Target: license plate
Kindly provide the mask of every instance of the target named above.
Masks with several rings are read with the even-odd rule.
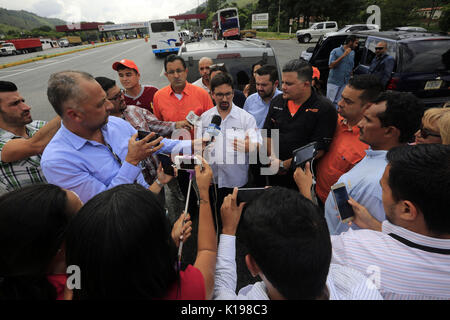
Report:
[[[436,90],[440,88],[443,82],[442,80],[437,80],[433,81],[427,81],[424,89],[427,90]]]

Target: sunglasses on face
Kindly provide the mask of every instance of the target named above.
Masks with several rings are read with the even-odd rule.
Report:
[[[383,47],[375,47],[375,50],[382,50],[385,48]]]
[[[429,136],[438,137],[440,138],[441,136],[439,134],[433,133],[429,130],[425,128],[424,129],[422,125],[420,128],[420,133],[421,137],[425,139]]]

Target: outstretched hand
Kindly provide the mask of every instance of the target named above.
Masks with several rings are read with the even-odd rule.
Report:
[[[223,234],[234,235],[236,234],[237,229],[243,209],[245,204],[244,202],[237,206],[237,200],[238,188],[235,187],[233,190],[233,193],[225,197],[221,208],[222,226],[223,224],[222,231]]]

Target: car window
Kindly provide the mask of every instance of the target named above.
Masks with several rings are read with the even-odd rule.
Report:
[[[401,57],[402,55],[401,70],[404,72],[430,72],[436,70],[450,70],[450,40],[425,40],[423,41],[417,41],[406,43],[402,43],[400,47]]]
[[[333,49],[338,47],[343,44],[344,40],[345,40],[345,36],[343,37],[337,37],[329,38],[323,42],[315,59],[329,59],[330,54]]]
[[[324,25],[325,24],[321,23],[319,24],[314,28],[317,29],[323,29]]]
[[[326,23],[326,28],[335,28],[336,27],[335,23]]]
[[[396,43],[392,41],[390,41],[383,39],[371,38],[366,41],[365,45],[366,53],[364,57],[362,59],[360,63],[364,65],[369,66],[375,56],[375,50],[376,44],[380,42],[381,41],[386,41],[387,43],[387,47],[388,49],[386,53],[396,59]]]

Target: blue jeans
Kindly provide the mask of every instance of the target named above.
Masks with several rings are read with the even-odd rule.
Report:
[[[341,98],[342,92],[345,87],[345,85],[341,86],[335,85],[336,84],[327,83],[327,93],[326,95],[328,99],[332,102],[336,109],[336,111],[338,107],[337,105]]]

